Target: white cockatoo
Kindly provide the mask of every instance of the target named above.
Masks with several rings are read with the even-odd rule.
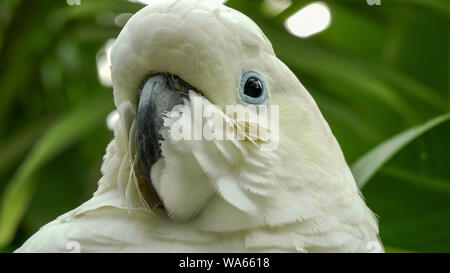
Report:
[[[107,147],[97,191],[90,200],[46,225],[24,243],[16,252],[67,252],[74,249],[83,252],[354,252],[384,251],[379,239],[377,220],[364,201],[336,140],[312,97],[286,65],[277,58],[268,39],[252,20],[237,11],[211,0],[153,0],[129,20],[115,42],[111,55],[111,65],[115,104],[120,117],[114,128],[115,137]],[[208,119],[202,126],[223,120],[229,131],[245,126],[244,139],[206,140],[176,138],[172,133],[175,125],[191,123],[189,111],[173,111],[176,104],[195,112],[193,100],[206,107],[213,105],[219,119]],[[265,105],[269,111],[278,107],[278,128],[260,126],[273,134],[276,129],[278,137],[265,138],[248,132],[256,124],[243,122],[223,112],[227,105]],[[273,149],[261,149],[264,144],[272,144],[279,140]]]

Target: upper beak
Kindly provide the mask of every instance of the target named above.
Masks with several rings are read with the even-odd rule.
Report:
[[[151,179],[151,168],[161,156],[160,142],[162,139],[160,132],[163,126],[163,119],[165,114],[173,109],[173,107],[184,103],[183,99],[187,98],[187,91],[184,84],[174,84],[174,81],[182,81],[180,79],[168,74],[157,74],[152,76],[146,81],[141,94],[138,108],[137,125],[137,147],[140,164],[140,168],[143,175],[152,188]]]

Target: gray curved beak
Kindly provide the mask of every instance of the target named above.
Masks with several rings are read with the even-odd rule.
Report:
[[[187,98],[188,90],[193,88],[177,77],[169,74],[157,74],[150,77],[145,84],[141,94],[138,108],[137,123],[137,147],[141,170],[147,181],[152,186],[150,177],[151,168],[161,156],[160,142],[162,138],[159,132],[163,126],[163,118],[165,113],[172,110],[174,106],[179,105],[184,103],[183,98]]]

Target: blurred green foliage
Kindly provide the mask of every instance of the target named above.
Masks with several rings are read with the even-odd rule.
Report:
[[[263,30],[272,42],[277,55],[293,70],[315,99],[340,143],[348,162],[352,164],[377,145],[397,134],[440,115],[440,122],[405,141],[397,153],[381,148],[376,156],[365,160],[364,164],[374,166],[374,175],[363,189],[368,204],[380,218],[380,234],[389,251],[450,252],[450,123],[442,115],[450,111],[449,86],[449,36],[450,2],[446,0],[381,0],[381,6],[370,6],[363,0],[324,1],[330,8],[333,22],[326,31],[305,39],[297,38],[288,33],[283,24],[286,18],[312,1],[292,1],[292,5],[276,16],[268,14],[262,7],[262,0],[228,0],[227,5],[241,11],[253,19]],[[95,189],[105,148],[112,136],[106,125],[106,116],[114,108],[111,88],[103,86],[98,79],[96,57],[108,39],[116,37],[121,29],[114,22],[118,14],[137,12],[143,5],[120,0],[81,0],[80,6],[70,6],[64,1],[41,1],[1,0],[0,6],[0,251],[13,251],[41,226],[88,199]],[[380,156],[390,160],[381,168],[376,158]]]

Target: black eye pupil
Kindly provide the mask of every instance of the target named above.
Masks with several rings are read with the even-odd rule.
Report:
[[[260,97],[263,93],[263,86],[260,80],[254,77],[250,77],[247,81],[244,87],[244,94],[251,97],[256,98]]]

